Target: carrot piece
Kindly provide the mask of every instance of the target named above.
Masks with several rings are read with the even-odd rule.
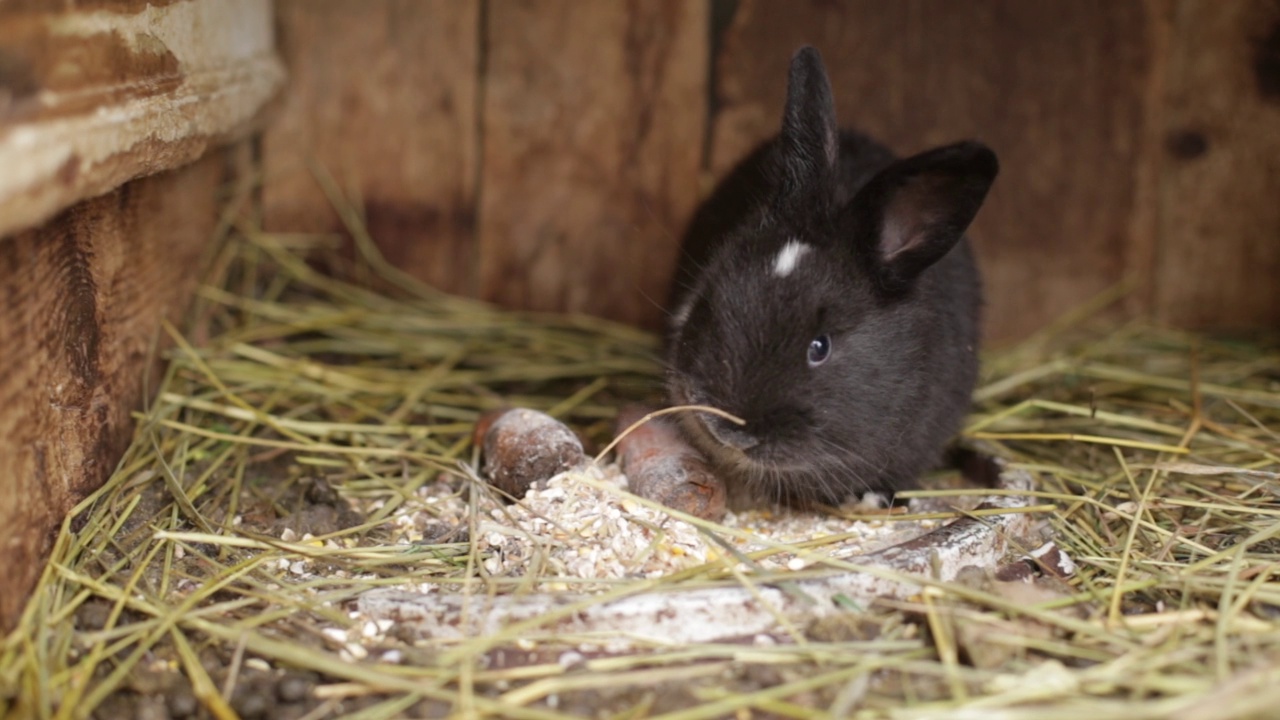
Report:
[[[712,472],[709,466],[697,451],[687,444],[669,417],[658,417],[649,420],[620,441],[617,448],[620,464],[627,477],[631,493],[704,519],[719,520],[724,516],[726,509],[726,489],[723,481]],[[616,424],[619,433],[644,416],[649,410],[638,406],[629,406],[620,411]]]

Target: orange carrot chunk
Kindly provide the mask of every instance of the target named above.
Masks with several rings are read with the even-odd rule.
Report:
[[[713,474],[701,455],[686,443],[671,420],[665,416],[649,420],[620,441],[617,448],[620,464],[628,479],[630,491],[639,496],[700,518],[717,521],[724,516],[726,508],[726,489],[722,480]],[[647,408],[632,406],[620,410],[616,428],[621,432],[647,414]]]

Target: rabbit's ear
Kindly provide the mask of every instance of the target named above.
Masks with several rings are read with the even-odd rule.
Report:
[[[838,139],[834,105],[830,84],[818,51],[807,45],[798,50],[791,60],[787,90],[787,96],[779,143],[779,162],[782,175],[780,193],[784,202],[830,185],[837,159]]]
[[[842,215],[860,251],[870,258],[882,288],[894,292],[909,288],[918,275],[943,257],[956,245],[978,212],[998,172],[998,162],[993,150],[978,142],[962,142],[926,152],[894,163],[877,174],[843,209]]]

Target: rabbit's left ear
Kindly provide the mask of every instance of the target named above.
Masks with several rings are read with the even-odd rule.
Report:
[[[783,175],[780,192],[784,200],[789,200],[830,184],[837,161],[838,139],[834,105],[830,84],[818,51],[806,45],[796,52],[791,61],[787,90],[787,97],[779,141],[780,169]]]

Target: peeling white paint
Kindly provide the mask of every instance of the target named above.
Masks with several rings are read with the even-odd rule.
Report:
[[[151,50],[157,40],[167,48],[187,70],[211,69],[239,60],[246,60],[270,53],[274,50],[272,3],[268,0],[190,0],[161,6],[150,5],[132,14],[103,11],[73,11],[53,17],[47,28],[54,35],[84,37],[102,33],[118,33],[135,52]]]
[[[104,99],[98,106],[78,114],[39,118],[0,129],[0,205],[0,237],[39,224],[75,202],[107,192],[130,180],[177,167],[196,160],[212,143],[235,138],[284,83],[285,71],[274,51],[274,28],[270,0],[193,0],[160,7],[150,6],[134,14],[70,11],[50,18],[47,29],[50,34],[81,37],[114,32],[136,52],[170,52],[177,60],[182,83],[165,92],[120,100],[122,90],[132,89],[156,78],[133,77],[120,84],[74,89],[66,93],[44,90],[37,98],[43,108],[53,108],[99,95]]]

